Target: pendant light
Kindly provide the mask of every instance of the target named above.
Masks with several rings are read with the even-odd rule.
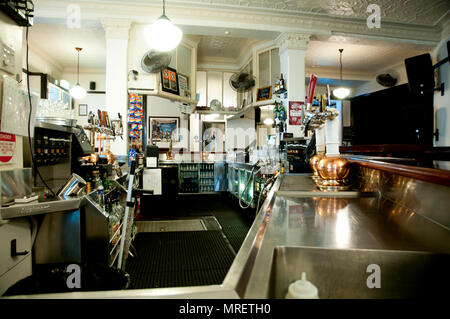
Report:
[[[267,118],[264,120],[264,124],[270,126],[274,124],[274,122],[273,118],[269,118],[271,117]]]
[[[339,49],[340,55],[340,87],[333,90],[333,95],[340,99],[344,99],[345,98],[350,94],[350,90],[347,88],[342,86],[342,55],[343,49]]]
[[[75,99],[81,99],[85,97],[86,95],[86,90],[80,85],[79,80],[79,55],[82,48],[77,47],[75,48],[78,54],[77,73],[77,84],[70,89],[69,91],[71,96]]]
[[[145,28],[144,33],[146,40],[150,47],[157,51],[164,52],[170,51],[176,48],[179,44],[181,40],[183,34],[181,30],[176,26],[172,23],[165,13],[165,0],[163,0],[163,12],[162,16],[157,19],[154,23],[150,25]]]

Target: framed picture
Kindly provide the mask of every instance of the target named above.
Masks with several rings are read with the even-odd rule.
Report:
[[[79,104],[79,116],[87,116],[88,114],[88,105],[86,104]]]
[[[260,88],[257,90],[257,101],[259,101],[270,100],[272,97],[272,87],[270,86],[266,87]]]
[[[190,98],[191,96],[189,85],[189,77],[185,75],[181,74],[178,74],[178,81],[179,91],[179,95],[183,97]]]
[[[173,132],[179,128],[180,122],[179,117],[149,117],[149,136],[151,144],[155,143],[158,147],[165,148],[169,147]]]
[[[179,95],[178,77],[177,74],[176,70],[169,67],[167,67],[161,71],[161,87],[163,91],[174,94]]]

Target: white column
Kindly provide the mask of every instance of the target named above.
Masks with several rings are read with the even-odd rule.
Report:
[[[294,33],[282,33],[276,40],[277,45],[279,48],[281,73],[282,73],[286,83],[286,87],[288,91],[287,99],[282,101],[289,115],[289,101],[301,101],[305,102],[306,89],[305,88],[305,61],[307,45],[310,37],[310,34]],[[287,120],[287,132],[294,134],[294,137],[300,137],[304,135],[302,127],[299,125],[289,125],[289,116]]]
[[[106,46],[106,109],[111,118],[117,118],[119,113],[121,114],[124,127],[124,133],[123,140],[119,138],[111,142],[111,152],[116,155],[127,155],[127,136],[128,132],[127,127],[128,91],[128,84],[127,77],[128,71],[127,56],[129,33],[131,23],[129,20],[117,19],[102,19],[102,25],[105,30]]]

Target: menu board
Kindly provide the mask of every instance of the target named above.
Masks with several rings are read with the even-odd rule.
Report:
[[[185,97],[190,98],[189,81],[189,79],[187,76],[180,74],[178,74],[179,96]]]
[[[302,125],[302,114],[303,112],[304,102],[300,102],[290,101],[289,104],[289,125]]]

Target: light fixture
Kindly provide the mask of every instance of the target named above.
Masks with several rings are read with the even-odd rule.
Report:
[[[345,98],[350,94],[350,90],[349,89],[342,86],[342,55],[343,49],[339,49],[340,55],[340,87],[333,90],[333,95],[340,99],[344,99]]]
[[[78,54],[77,74],[77,84],[70,89],[69,91],[71,96],[75,99],[81,99],[85,97],[86,95],[86,91],[79,83],[79,54],[82,49],[82,48],[77,47],[75,48]]]
[[[272,125],[274,124],[274,120],[271,118],[267,118],[264,120],[264,124],[267,125]]]
[[[163,12],[162,16],[157,19],[154,23],[146,27],[144,31],[145,36],[146,40],[151,47],[152,48],[157,51],[164,52],[170,51],[176,48],[180,42],[183,34],[181,30],[171,22],[169,18],[165,14],[165,0],[163,0]]]

